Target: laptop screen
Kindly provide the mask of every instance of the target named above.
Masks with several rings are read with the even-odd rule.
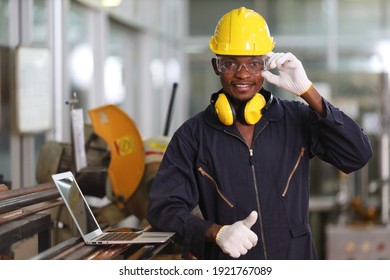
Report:
[[[97,222],[94,217],[75,179],[69,171],[69,176],[61,178],[53,178],[61,194],[64,201],[71,211],[70,210],[71,214],[76,222],[76,224],[83,235],[85,235],[91,232],[99,229]]]

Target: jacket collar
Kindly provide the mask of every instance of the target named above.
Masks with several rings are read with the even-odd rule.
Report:
[[[284,109],[281,105],[281,100],[278,98],[272,95],[273,94],[263,88],[258,92],[264,96],[267,102],[270,101],[265,111],[263,114],[262,119],[255,125],[257,126],[265,121],[278,121],[283,117],[284,113]],[[205,110],[203,115],[206,123],[213,127],[217,129],[224,130],[229,130],[235,128],[235,126],[225,126],[219,121],[214,108],[214,103],[218,94],[223,92],[222,89],[216,92],[211,95],[210,104]]]

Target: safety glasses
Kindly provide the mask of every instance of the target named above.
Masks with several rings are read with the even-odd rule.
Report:
[[[265,69],[265,61],[264,56],[254,56],[256,57],[251,57],[251,59],[247,62],[243,64],[237,62],[234,58],[228,57],[216,57],[216,62],[217,68],[220,73],[227,74],[234,74],[241,70],[243,66],[248,73],[253,74],[260,74],[263,69]]]

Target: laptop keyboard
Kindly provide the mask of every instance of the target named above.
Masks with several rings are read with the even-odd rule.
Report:
[[[129,232],[110,232],[98,238],[99,241],[105,241],[109,240],[118,241],[128,240],[132,240],[139,236],[139,233]]]

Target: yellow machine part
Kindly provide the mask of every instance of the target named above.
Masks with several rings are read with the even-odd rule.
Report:
[[[125,202],[136,190],[140,182],[144,172],[145,164],[145,159],[143,142],[139,132],[135,124],[132,120],[126,113],[116,106],[112,105],[107,105],[90,110],[89,113],[95,133],[107,142],[110,150],[110,163],[108,169],[108,174],[114,195],[118,203],[119,207],[123,208]]]

